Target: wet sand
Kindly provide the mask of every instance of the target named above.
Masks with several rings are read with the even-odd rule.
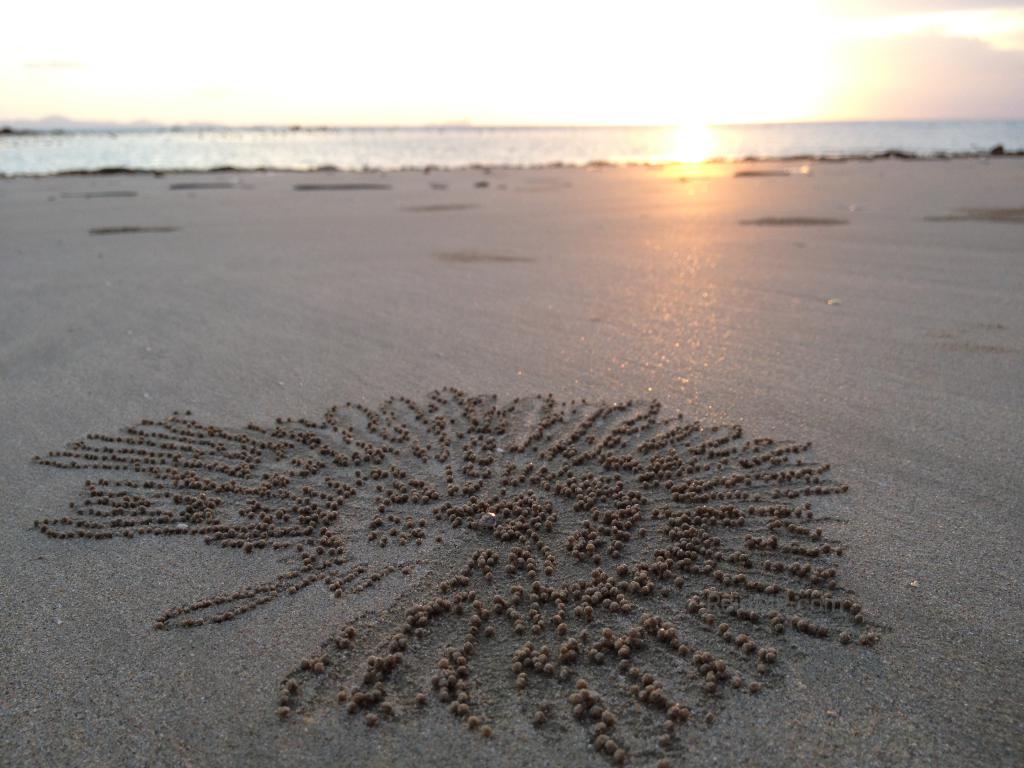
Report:
[[[662,752],[645,735],[665,718],[617,701],[629,765],[654,765],[663,753],[672,765],[1019,765],[1024,758],[1022,545],[1018,506],[1024,492],[1024,229],[1020,222],[1024,159],[654,168],[613,168],[495,171],[60,177],[0,181],[0,506],[5,511],[0,547],[0,737],[5,765],[554,765],[614,765],[614,756],[595,752],[594,733],[567,716],[560,688],[518,690],[508,656],[471,659],[490,739],[439,702],[403,709],[372,726],[320,695],[316,674],[361,674],[369,648],[331,650],[326,673],[312,671],[326,640],[356,626],[361,636],[384,637],[407,609],[460,569],[476,546],[435,522],[420,551],[389,546],[386,561],[411,564],[339,599],[318,583],[231,619],[190,628],[153,629],[168,610],[268,582],[285,567],[284,550],[223,547],[184,535],[57,539],[43,535],[33,522],[65,516],[94,471],[60,469],[31,461],[81,439],[190,410],[192,419],[236,431],[288,416],[319,420],[329,406],[350,401],[374,408],[393,394],[425,402],[429,390],[447,386],[508,400],[538,393],[564,400],[660,400],[664,414],[744,427],[744,435],[813,442],[812,455],[848,493],[812,499],[827,540],[842,543],[837,590],[861,605],[875,644],[839,643],[837,618],[823,640],[790,628],[777,639],[779,662],[763,674],[735,664],[764,688],[755,694],[682,690],[695,714]],[[316,701],[279,716],[282,681],[291,677]],[[698,646],[719,641],[679,619]],[[356,523],[376,513],[353,496]],[[540,727],[530,719],[548,702],[552,718]],[[409,674],[437,668],[433,650]],[[571,559],[563,544],[553,553],[561,570]],[[651,661],[666,680],[676,662]]]

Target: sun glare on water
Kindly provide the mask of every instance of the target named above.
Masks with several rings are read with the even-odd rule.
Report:
[[[714,134],[710,126],[704,123],[683,123],[676,128],[673,139],[673,145],[669,151],[669,161],[683,163],[698,163],[706,161],[715,156],[716,142]]]

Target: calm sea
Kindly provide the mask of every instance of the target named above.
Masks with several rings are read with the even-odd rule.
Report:
[[[1007,152],[1024,150],[1024,121],[962,121],[954,122],[859,122],[716,126],[708,128],[501,128],[465,127],[292,129],[280,128],[151,129],[0,136],[0,174],[39,174],[118,167],[145,170],[236,168],[314,169],[328,165],[343,169],[392,169],[434,166],[583,164],[595,162],[626,163],[658,163],[712,159],[775,158],[804,155],[838,157],[881,153],[892,150],[920,155],[986,152],[1001,144]]]

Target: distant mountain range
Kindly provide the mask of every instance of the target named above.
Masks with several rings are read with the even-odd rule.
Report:
[[[145,120],[126,122],[96,121],[80,121],[57,115],[35,119],[0,119],[0,130],[7,128],[14,132],[45,132],[112,131],[125,131],[166,130],[171,127],[177,127]],[[187,123],[179,127],[192,129],[225,127],[209,123]]]
[[[168,124],[144,120],[128,122],[94,121],[81,121],[57,115],[53,115],[37,119],[8,119],[0,118],[0,133],[43,133],[64,132],[113,131],[119,132],[130,131],[201,130],[219,130],[245,128],[280,130],[327,130],[351,127],[375,128],[395,126],[294,125],[261,125],[243,126],[227,125],[208,122],[192,122]],[[475,127],[469,119],[432,124],[403,126],[411,128],[464,128]]]

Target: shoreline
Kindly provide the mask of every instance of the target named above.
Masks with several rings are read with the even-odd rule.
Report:
[[[46,173],[0,173],[0,180],[105,176],[152,176],[231,173],[240,174],[281,173],[369,173],[373,174],[421,172],[427,174],[434,172],[551,170],[556,169],[642,168],[661,169],[677,166],[692,166],[705,165],[720,166],[749,164],[810,162],[831,164],[872,162],[883,160],[896,160],[926,162],[990,158],[1024,158],[1024,149],[1006,149],[1000,144],[988,150],[968,152],[917,153],[894,149],[873,153],[858,153],[838,155],[799,154],[776,156],[751,156],[740,158],[713,158],[701,161],[639,162],[617,162],[605,160],[595,160],[584,163],[559,162],[530,164],[480,164],[345,168],[329,164],[311,167],[265,166],[246,167],[238,166],[216,166],[200,168],[153,168],[122,166],[69,169]]]

